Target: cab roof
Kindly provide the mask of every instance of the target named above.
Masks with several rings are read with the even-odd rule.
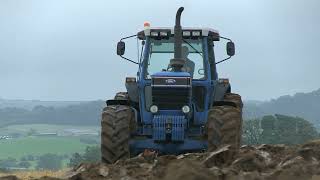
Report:
[[[182,27],[183,37],[187,36],[191,36],[196,35],[202,37],[211,37],[214,41],[218,41],[220,40],[220,36],[218,31],[214,29],[210,28],[205,28],[187,27]],[[146,36],[150,36],[155,37],[158,35],[160,37],[170,37],[174,35],[174,28],[168,27],[152,27],[148,28],[144,29],[146,30],[139,31],[137,35],[139,39],[144,40]]]

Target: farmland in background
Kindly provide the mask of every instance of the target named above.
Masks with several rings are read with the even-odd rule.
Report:
[[[30,124],[26,125],[14,125],[0,128],[0,137],[7,137],[0,140],[0,161],[3,161],[7,159],[15,159],[17,164],[28,161],[31,165],[28,169],[35,169],[36,163],[40,156],[50,153],[61,157],[63,166],[66,167],[70,157],[74,153],[83,153],[87,146],[95,146],[100,144],[99,127],[91,126],[52,125],[42,124]],[[28,159],[31,155],[32,159]]]

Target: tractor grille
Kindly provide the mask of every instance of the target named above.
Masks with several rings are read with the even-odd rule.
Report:
[[[154,77],[152,83],[153,81],[152,88],[152,102],[155,106],[156,104],[160,110],[180,110],[184,105],[188,105],[190,103],[191,93],[191,81],[189,77],[185,77],[181,78],[181,77],[176,78],[170,77]]]

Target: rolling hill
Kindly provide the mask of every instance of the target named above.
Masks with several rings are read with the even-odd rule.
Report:
[[[251,101],[245,102],[244,111],[244,119],[250,119],[260,117],[271,114],[280,114],[292,116],[298,116],[310,121],[314,124],[316,128],[320,129],[320,89],[307,93],[298,93],[292,96],[286,95],[287,96],[282,96],[276,99],[271,99],[273,100],[263,102]]]
[[[5,100],[1,99],[0,102],[0,126],[15,124],[43,123],[54,124],[100,125],[100,113],[105,104],[103,100],[82,102],[78,101],[50,101],[52,102],[43,101]],[[307,120],[314,124],[316,128],[320,129],[320,89],[309,93],[298,93],[292,96],[287,95],[268,101],[244,101],[244,119],[251,119],[273,114],[280,114],[292,116],[298,116]]]

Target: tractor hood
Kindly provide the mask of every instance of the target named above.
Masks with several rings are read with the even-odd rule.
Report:
[[[170,72],[167,71],[163,72],[159,72],[152,75],[152,86],[155,87],[191,87],[192,79],[189,73],[187,72]]]
[[[153,73],[155,74],[151,75],[152,78],[157,77],[191,77],[189,73],[187,72],[177,72],[163,71],[164,72]]]

